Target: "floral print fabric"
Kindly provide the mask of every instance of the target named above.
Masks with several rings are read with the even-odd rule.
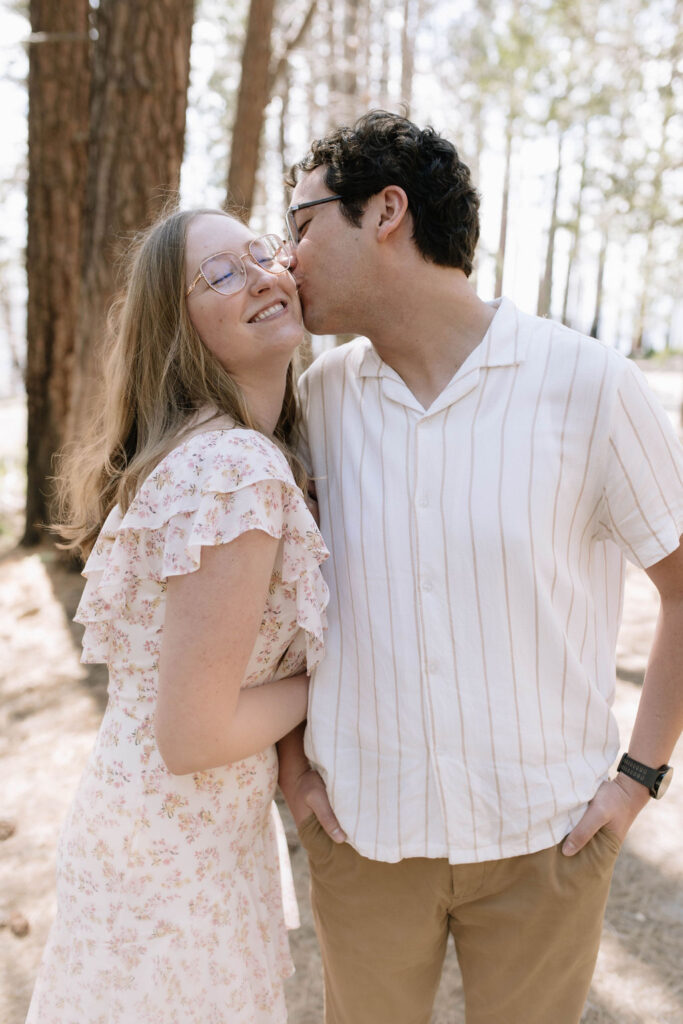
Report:
[[[266,606],[243,686],[252,686],[314,667],[322,656],[327,590],[318,567],[328,553],[281,452],[264,436],[248,430],[222,429],[195,435],[172,451],[143,484],[124,517],[117,506],[106,521],[83,573],[88,580],[75,618],[85,625],[82,660],[109,664],[109,702],[95,745],[62,834],[58,858],[58,913],[49,938],[26,1024],[276,1024],[286,1019],[281,979],[292,971],[284,921],[274,793],[277,779],[277,755],[274,747],[232,765],[183,777],[170,776],[157,750],[153,729],[160,647],[164,624],[166,579],[199,568],[202,546],[227,543],[246,530],[259,529],[281,539]]]

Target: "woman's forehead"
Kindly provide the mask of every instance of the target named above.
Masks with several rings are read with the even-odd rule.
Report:
[[[255,236],[248,227],[230,216],[218,213],[198,214],[188,226],[186,249],[187,263],[197,264],[208,256],[223,250],[231,250],[241,253]]]

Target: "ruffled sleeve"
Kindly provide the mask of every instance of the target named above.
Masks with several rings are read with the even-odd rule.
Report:
[[[83,571],[87,582],[74,619],[84,625],[83,662],[110,662],[116,650],[119,620],[153,627],[155,607],[163,623],[162,585],[169,577],[198,570],[203,546],[226,544],[248,530],[259,529],[281,540],[281,580],[295,590],[297,623],[306,633],[308,671],[321,660],[328,592],[318,566],[329,555],[282,453],[266,437],[250,430],[216,430],[194,436],[171,452],[147,478],[123,517],[117,505],[109,515]]]

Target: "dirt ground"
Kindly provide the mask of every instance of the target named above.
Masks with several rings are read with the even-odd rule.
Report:
[[[54,859],[57,834],[92,744],[106,700],[105,667],[79,664],[80,629],[71,622],[81,589],[81,577],[66,571],[49,549],[20,550],[13,546],[19,521],[21,480],[14,459],[22,447],[20,406],[0,402],[0,482],[4,512],[0,510],[0,926],[0,1023],[22,1024],[47,931],[54,912]],[[672,759],[678,776],[662,803],[651,802],[632,828],[615,871],[596,974],[582,1022],[588,1024],[680,1024],[683,1020],[683,829],[683,749]],[[635,712],[657,609],[656,593],[644,574],[632,571],[628,577],[624,622],[619,643],[616,711],[625,747]],[[291,1024],[319,1024],[323,1017],[320,960],[308,909],[306,860],[286,811],[285,817],[303,924],[290,938],[298,973],[286,984]],[[464,1020],[462,993],[455,954],[450,950],[431,1024],[461,1024]],[[681,374],[663,374],[658,390],[673,414],[680,401]]]

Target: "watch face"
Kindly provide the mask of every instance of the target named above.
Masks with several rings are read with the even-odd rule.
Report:
[[[664,796],[673,778],[673,768],[669,767],[663,774],[661,778],[656,785],[656,791],[655,798],[660,799]]]

